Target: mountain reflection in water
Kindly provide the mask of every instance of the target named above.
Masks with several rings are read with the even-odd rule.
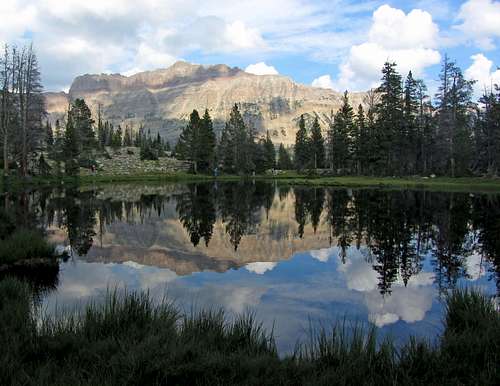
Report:
[[[40,190],[4,195],[2,205],[15,209],[19,220],[45,228],[50,241],[70,247],[71,259],[60,266],[57,289],[46,295],[44,301],[48,310],[102,295],[110,286],[123,285],[130,289],[146,289],[155,295],[166,292],[184,306],[224,306],[228,311],[241,312],[252,308],[267,327],[273,326],[281,350],[291,350],[297,339],[303,338],[309,322],[324,323],[342,318],[375,324],[400,340],[412,334],[431,337],[438,334],[442,315],[441,297],[449,288],[469,284],[482,287],[488,294],[498,293],[500,280],[500,196],[492,195],[401,190],[395,191],[277,186],[269,182],[213,183],[178,185],[120,185],[80,189]]]

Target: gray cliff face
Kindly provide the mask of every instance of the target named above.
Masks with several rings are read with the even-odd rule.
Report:
[[[293,144],[300,115],[304,114],[307,120],[312,121],[317,115],[324,130],[329,125],[332,116],[340,106],[342,94],[331,90],[316,88],[296,83],[287,77],[276,75],[255,75],[224,65],[203,66],[182,62],[177,62],[169,68],[139,73],[128,77],[117,74],[107,75],[82,75],[75,79],[68,93],[47,93],[46,97],[49,116],[52,121],[63,119],[69,101],[78,98],[84,98],[95,115],[100,105],[103,118],[112,121],[114,125],[130,126],[137,129],[141,124],[150,129],[154,133],[158,132],[172,142],[176,141],[191,111],[196,108],[201,114],[206,107],[210,112],[217,130],[221,130],[233,104],[238,104],[246,122],[254,128],[258,135],[264,135],[267,129],[275,143]],[[352,106],[356,106],[363,102],[364,93],[352,93],[350,97]]]

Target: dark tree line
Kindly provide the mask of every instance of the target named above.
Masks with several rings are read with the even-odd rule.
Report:
[[[298,224],[297,235],[302,238],[306,224],[310,224],[313,230],[322,222],[328,224],[331,243],[339,249],[339,256],[344,263],[348,257],[349,247],[360,249],[363,244],[368,253],[364,256],[378,274],[378,288],[382,294],[390,293],[392,286],[400,276],[405,286],[411,278],[422,270],[424,261],[428,255],[434,268],[436,285],[443,291],[455,287],[459,279],[470,276],[466,266],[467,259],[474,254],[479,253],[484,259],[484,268],[489,265],[491,276],[495,281],[500,292],[499,256],[500,252],[497,234],[500,224],[498,218],[500,203],[497,197],[450,193],[435,193],[420,191],[381,192],[372,190],[354,190],[295,187],[293,191],[295,199],[295,218]]]
[[[381,85],[368,93],[364,105],[358,105],[356,112],[350,104],[348,93],[344,94],[341,108],[335,114],[327,132],[325,147],[316,118],[308,134],[303,116],[300,120],[295,143],[295,165],[298,170],[329,167],[335,175],[396,175],[433,174],[456,176],[479,174],[498,174],[500,147],[500,91],[498,87],[486,92],[477,105],[472,99],[474,81],[466,79],[456,63],[445,57],[440,74],[440,86],[432,104],[423,80],[414,78],[411,72],[403,79],[397,70],[396,64],[387,62],[382,71]]]
[[[265,137],[257,140],[253,129],[245,123],[237,105],[235,103],[218,141],[214,132],[212,120],[207,109],[201,119],[196,109],[192,111],[188,123],[182,132],[175,149],[176,156],[180,159],[192,161],[195,173],[200,172],[204,173],[211,172],[216,168],[220,168],[224,172],[228,173],[241,174],[261,173],[267,170],[274,169],[279,165],[283,168],[290,169],[292,164],[290,156],[284,146],[280,146],[278,154],[278,161],[276,150],[268,131]]]

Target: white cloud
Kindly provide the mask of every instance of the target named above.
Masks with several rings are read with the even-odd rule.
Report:
[[[245,269],[256,274],[263,275],[266,271],[270,271],[276,267],[277,263],[273,262],[253,262],[255,263],[250,263],[246,265],[245,264]]]
[[[321,262],[325,263],[328,261],[330,257],[334,256],[338,253],[337,252],[335,248],[323,248],[325,249],[314,250],[310,251],[310,255],[315,259]]]
[[[487,90],[491,90],[492,86],[496,84],[500,84],[500,72],[499,68],[493,71],[493,62],[486,57],[482,54],[477,54],[470,57],[473,61],[470,67],[465,70],[465,76],[469,79],[476,80],[474,87],[476,97],[480,97],[484,93],[485,89]]]
[[[490,50],[495,48],[494,39],[500,37],[500,2],[491,0],[469,0],[462,5],[459,12],[458,19],[463,22],[455,28],[463,32],[467,38],[475,42],[481,49]]]
[[[196,0],[142,0],[139,5],[137,0],[89,0],[84,2],[76,0],[2,0],[0,4],[0,42],[16,42],[33,39],[41,63],[43,82],[47,88],[53,90],[70,83],[76,75],[104,71],[133,73],[165,66],[174,61],[190,55],[194,56],[238,54],[248,60],[254,60],[270,53],[299,54],[310,59],[330,62],[338,60],[352,44],[359,42],[359,31],[364,30],[366,18],[365,14],[373,5],[370,1],[354,4],[349,0],[335,0],[335,7],[328,1],[290,0],[244,0],[240,1],[218,0],[207,0],[201,3]]]
[[[162,51],[161,47],[154,47],[144,42],[139,45],[137,52],[135,56],[133,65],[127,70],[122,73],[126,76],[129,76],[139,72],[152,69],[165,68],[171,65],[176,61],[176,57]]]
[[[379,327],[397,322],[400,319],[408,323],[413,323],[424,319],[426,313],[431,309],[434,290],[430,285],[429,286],[417,287],[410,286],[406,287],[398,286],[393,288],[392,296],[386,297],[382,297],[377,291],[373,291],[367,294],[366,301],[369,312],[369,317],[372,322]]]
[[[484,263],[483,259],[480,253],[475,253],[468,257],[466,261],[466,270],[469,277],[468,279],[472,281],[477,280],[486,273],[485,261]]]
[[[383,5],[374,12],[371,27],[368,33],[368,38],[366,42],[351,47],[347,58],[340,66],[338,79],[332,85],[337,89],[363,90],[378,85],[382,66],[387,61],[393,61],[397,63],[399,72],[404,75],[411,70],[417,76],[421,76],[426,68],[439,62],[441,58],[439,53],[436,49],[439,43],[439,29],[428,12],[416,9],[406,14],[402,11],[391,7],[387,5]]]
[[[338,256],[338,266],[337,270],[345,275],[346,284],[348,289],[363,292],[376,291],[378,282],[377,273],[373,268],[372,265],[365,260],[363,254],[358,250],[352,247],[347,250],[348,258],[344,264]]]
[[[334,83],[330,75],[323,75],[313,80],[311,85],[314,87],[329,89],[334,89]]]
[[[257,75],[278,75],[278,71],[273,66],[269,65],[268,65],[264,62],[259,62],[257,63],[248,65],[245,69],[245,72]]]
[[[266,46],[260,34],[257,29],[247,27],[242,21],[238,20],[226,25],[225,30],[225,35],[228,41],[232,43],[235,48],[248,49],[263,47]]]
[[[393,8],[387,5],[383,5],[376,10],[373,15],[373,23],[369,32],[369,41],[377,44],[387,49],[429,48],[436,47],[439,30],[436,24],[433,21],[430,13],[418,9],[414,9],[406,15],[402,10]]]
[[[1,18],[0,27],[0,42],[3,46],[4,43],[11,43],[20,39],[27,29],[36,24],[37,14],[37,9],[34,5],[26,4],[19,0],[0,1],[0,14]]]
[[[394,323],[400,320],[410,323],[422,320],[431,307],[434,290],[432,286],[434,281],[434,272],[421,272],[412,276],[406,286],[400,276],[392,285],[392,292],[390,296],[381,296],[378,286],[379,281],[378,274],[374,269],[371,263],[365,259],[366,248],[359,250],[351,246],[347,251],[348,257],[344,264],[337,256],[338,262],[337,271],[343,274],[347,288],[352,291],[360,292],[363,296],[363,300],[368,310],[369,318],[374,324],[380,327]]]

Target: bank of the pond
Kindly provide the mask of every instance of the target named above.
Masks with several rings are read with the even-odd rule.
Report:
[[[388,340],[377,344],[376,330],[333,328],[327,331],[313,333],[310,341],[298,347],[293,355],[284,357],[278,355],[272,334],[265,331],[251,314],[229,319],[222,311],[206,311],[184,314],[170,301],[155,303],[148,294],[111,292],[104,303],[90,303],[80,313],[64,313],[52,318],[43,318],[33,309],[32,292],[27,284],[13,279],[0,280],[0,342],[2,349],[0,360],[0,383],[32,385],[114,385],[135,384],[204,385],[382,385],[467,384],[496,385],[500,375],[500,317],[490,300],[476,292],[460,290],[448,297],[443,336],[434,344],[412,340],[399,350]]]
[[[0,187],[4,190],[13,190],[26,187],[70,185],[85,185],[130,182],[182,182],[186,183],[193,182],[222,181],[261,180],[276,181],[281,184],[296,185],[319,186],[396,188],[427,189],[437,191],[500,192],[500,178],[472,177],[459,177],[455,178],[445,177],[382,177],[360,176],[323,177],[317,176],[300,174],[293,172],[285,172],[275,175],[269,174],[252,176],[222,175],[216,177],[202,174],[176,173],[141,174],[115,175],[107,174],[85,175],[77,177],[31,177],[24,179],[16,177],[0,180]]]
[[[55,248],[46,239],[40,230],[31,228],[27,225],[23,225],[16,217],[14,213],[0,209],[0,271],[9,269],[11,265],[30,265],[42,263],[49,261],[56,260]]]
[[[356,187],[406,188],[425,189],[439,191],[459,191],[482,192],[489,192],[500,191],[500,178],[459,177],[455,178],[445,177],[428,178],[414,177],[370,177],[366,176],[322,177],[289,176],[284,178],[280,178],[280,182],[292,185],[323,186]]]

